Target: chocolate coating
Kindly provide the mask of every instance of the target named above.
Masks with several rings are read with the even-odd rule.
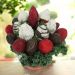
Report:
[[[38,39],[43,39],[43,37],[42,37],[40,32],[37,30],[36,29],[35,33]]]
[[[50,34],[49,40],[50,38],[54,44],[55,45],[61,44],[62,42],[59,34],[57,33],[53,33],[55,34]]]
[[[10,34],[6,36],[6,39],[9,44],[14,44],[12,43],[16,40],[16,36],[12,35],[14,34]]]
[[[26,53],[29,55],[33,55],[33,54],[37,49],[37,42],[34,38],[29,40],[28,39],[27,44]]]
[[[16,22],[18,22],[18,18],[16,16],[14,19],[13,17],[12,24],[14,24]]]

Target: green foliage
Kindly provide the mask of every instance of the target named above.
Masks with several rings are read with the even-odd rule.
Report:
[[[24,67],[25,65],[30,66],[45,66],[49,64],[52,64],[52,56],[55,55],[57,56],[59,53],[62,53],[64,56],[67,52],[67,46],[66,48],[65,44],[60,44],[62,45],[58,45],[54,47],[53,51],[47,54],[43,54],[39,52],[41,51],[37,50],[33,55],[34,56],[29,56],[24,53],[18,55],[20,55],[21,56],[20,61]]]
[[[6,58],[11,58],[15,57],[14,53],[8,53],[6,54],[5,55]]]
[[[46,66],[48,64],[52,63],[52,58],[51,53],[45,55],[40,53],[39,51],[36,51],[33,56],[28,56],[25,54],[21,54],[22,58],[21,56],[20,61],[24,67],[26,65],[31,66]]]
[[[0,13],[2,13],[5,9],[9,10],[12,15],[16,14],[14,13],[17,12],[15,8],[16,8],[18,5],[20,9],[21,8],[23,7],[23,3],[22,5],[23,1],[25,3],[26,0],[0,0]],[[19,6],[19,5],[20,5],[21,6]]]
[[[33,4],[36,8],[40,3],[41,5],[44,4],[49,3],[49,0],[39,0],[35,1],[37,0],[30,2],[25,1],[27,0],[0,0],[0,13],[3,13],[4,10],[9,10],[9,14],[10,12],[13,17],[15,13],[16,13],[21,9],[25,10],[29,10]]]
[[[67,46],[66,48],[65,44],[63,44],[55,46],[52,53],[56,56],[60,53],[62,53],[64,55],[68,54],[67,53]]]
[[[37,2],[41,5],[43,5],[49,3],[49,0],[37,0]]]
[[[29,10],[31,7],[32,6],[34,5],[36,8],[38,5],[36,1],[32,1],[34,2],[28,2],[30,3],[27,2],[24,8],[25,10]]]
[[[50,17],[53,19],[56,19],[57,17],[57,13],[55,11],[51,11],[50,13]]]
[[[11,14],[14,15],[18,11],[15,9],[17,6],[19,6],[19,9],[22,8],[25,6],[22,4],[25,3],[26,0],[0,0],[0,13],[2,13],[5,9],[9,10]],[[20,6],[19,5],[20,5]]]

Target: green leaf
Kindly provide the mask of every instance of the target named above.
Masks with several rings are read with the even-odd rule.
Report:
[[[37,0],[37,1],[40,5],[44,5],[49,3],[49,0]]]
[[[50,14],[51,19],[56,19],[57,17],[57,13],[55,11],[51,11]]]

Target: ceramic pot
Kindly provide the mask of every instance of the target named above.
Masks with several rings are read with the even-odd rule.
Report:
[[[24,66],[24,70],[25,69],[33,71],[41,70],[45,68],[48,68],[53,65],[54,62],[55,64],[55,60],[53,60],[53,63],[43,67],[38,66],[34,67],[28,66]]]
[[[38,66],[34,67],[28,66],[24,66],[24,68],[25,72],[26,72],[30,75],[38,75],[42,74],[42,73],[47,71],[47,69],[48,71],[50,67],[51,68],[55,62],[53,59],[53,63],[43,67]]]

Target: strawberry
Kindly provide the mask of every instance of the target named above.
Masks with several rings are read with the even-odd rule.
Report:
[[[39,44],[39,48],[40,52],[46,54],[52,51],[53,47],[53,45],[52,41],[47,39],[44,39],[40,41]]]
[[[5,27],[5,32],[8,34],[12,34],[13,32],[13,26],[11,25],[7,25],[6,29]]]
[[[12,50],[13,48],[14,52],[24,52],[24,50],[26,46],[26,41],[22,39],[18,38],[12,45]]]
[[[62,41],[64,41],[67,36],[67,30],[64,28],[60,28],[54,33],[58,33],[59,34]]]
[[[38,14],[38,13],[35,7],[33,6],[32,6],[29,12],[28,21],[29,25],[30,25],[34,28],[35,28],[38,22],[39,17]]]

